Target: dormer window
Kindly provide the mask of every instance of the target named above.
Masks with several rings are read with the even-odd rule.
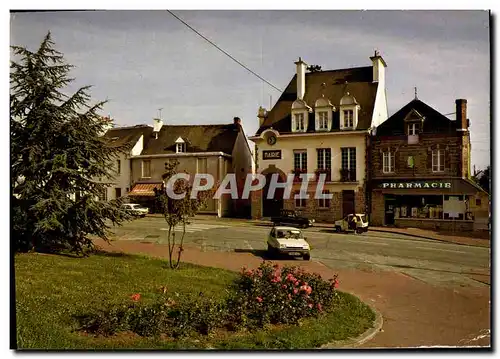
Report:
[[[300,132],[305,130],[304,115],[303,113],[298,113],[294,115],[295,119],[295,131]]]
[[[186,152],[186,145],[184,140],[180,137],[176,140],[176,153],[182,153]]]
[[[315,103],[315,127],[316,131],[330,131],[332,126],[332,112],[335,111],[335,107],[331,103],[323,94]]]
[[[346,128],[353,128],[354,121],[353,114],[353,110],[344,110],[344,116],[343,127]]]
[[[293,102],[291,112],[292,119],[291,120],[291,128],[292,132],[306,132],[308,128],[308,116],[309,112],[312,112],[312,109],[306,104],[304,100],[298,99]]]
[[[408,135],[412,136],[413,135],[418,135],[420,128],[419,123],[412,123],[408,124]]]
[[[340,102],[340,129],[345,130],[349,129],[351,130],[356,129],[358,121],[358,115],[360,107],[355,98],[347,92],[342,98]]]

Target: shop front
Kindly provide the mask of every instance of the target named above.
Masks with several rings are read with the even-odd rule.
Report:
[[[407,227],[448,230],[474,230],[474,206],[479,190],[474,184],[465,179],[438,179],[378,180],[373,182],[371,224],[401,227]]]

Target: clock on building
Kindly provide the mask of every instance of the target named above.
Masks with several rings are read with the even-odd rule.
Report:
[[[276,142],[276,137],[274,136],[270,136],[269,138],[268,136],[267,143],[270,145],[274,145]]]

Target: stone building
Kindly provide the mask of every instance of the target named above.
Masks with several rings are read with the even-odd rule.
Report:
[[[463,99],[456,100],[456,120],[450,119],[420,100],[415,98],[378,127],[371,138],[368,190],[371,210],[370,217],[370,225],[393,225],[401,227],[413,227],[452,230],[473,230],[475,219],[487,212],[489,202],[487,194],[470,179],[470,153],[471,149],[469,127],[469,120],[467,116],[467,101]]]
[[[252,192],[252,218],[275,216],[281,208],[297,210],[318,221],[332,222],[350,213],[366,211],[366,188],[367,144],[371,128],[379,125],[387,119],[387,107],[385,93],[385,75],[386,63],[377,51],[371,58],[372,66],[323,71],[310,67],[300,58],[296,63],[296,73],[271,110],[259,109],[259,130],[250,139],[255,142],[257,173],[266,176],[266,187],[259,191]],[[269,184],[273,174],[277,174],[281,183],[285,182],[291,173],[294,178],[290,198],[286,199],[285,190],[277,190],[274,198],[268,199]],[[294,199],[302,184],[300,176],[303,172],[313,175],[308,188],[309,199]],[[321,173],[326,175],[323,193],[333,195],[331,199],[314,199],[318,178]]]

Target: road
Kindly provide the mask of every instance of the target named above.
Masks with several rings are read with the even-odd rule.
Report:
[[[336,233],[326,228],[314,227],[303,231],[312,248],[311,260],[320,262],[332,269],[354,269],[371,272],[382,271],[395,271],[433,285],[449,287],[485,287],[489,285],[490,248],[486,248],[452,244],[382,232],[368,232],[361,235]],[[234,252],[248,252],[266,259],[266,239],[271,227],[266,225],[251,222],[215,219],[195,219],[186,227],[185,243],[199,247],[203,251]],[[168,228],[163,218],[147,217],[127,223],[121,227],[116,227],[114,231],[117,238],[145,242],[165,243]],[[176,237],[180,239],[182,229],[178,227]]]

